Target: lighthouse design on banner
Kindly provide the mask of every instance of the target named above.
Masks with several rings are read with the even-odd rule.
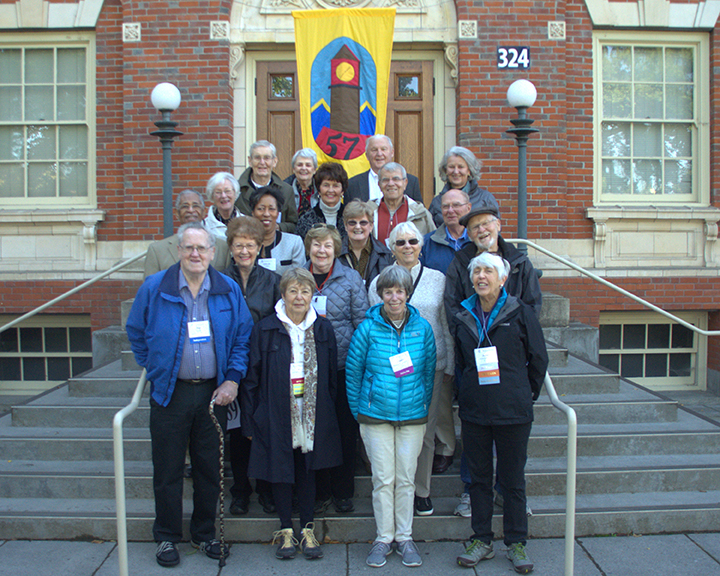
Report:
[[[384,132],[394,16],[394,9],[339,9],[331,10],[294,12],[303,145],[315,149],[321,162],[329,160],[343,163],[350,176],[367,170],[368,166],[364,153],[366,139],[374,134]]]

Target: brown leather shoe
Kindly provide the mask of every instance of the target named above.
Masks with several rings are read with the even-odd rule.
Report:
[[[453,462],[453,456],[436,455],[434,456],[432,472],[434,474],[441,474],[447,471]]]

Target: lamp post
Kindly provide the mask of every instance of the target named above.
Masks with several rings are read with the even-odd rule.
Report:
[[[162,114],[162,119],[153,123],[159,128],[150,134],[159,138],[163,154],[163,233],[166,238],[173,234],[172,173],[172,144],[175,137],[184,134],[174,129],[179,124],[170,119],[171,113],[179,107],[181,100],[180,90],[173,84],[165,82],[156,85],[151,94],[152,105]]]
[[[512,83],[507,92],[507,98],[509,105],[516,108],[518,112],[518,118],[510,120],[515,128],[505,131],[514,135],[518,149],[518,238],[527,239],[527,143],[529,135],[540,130],[531,127],[534,121],[526,116],[527,109],[535,103],[537,96],[537,91],[535,87],[530,81],[522,79]],[[528,247],[524,244],[520,244],[519,249],[526,252]]]

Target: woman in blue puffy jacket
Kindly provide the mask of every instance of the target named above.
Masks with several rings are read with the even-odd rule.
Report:
[[[383,566],[394,542],[405,566],[419,566],[423,562],[412,538],[412,528],[417,460],[421,450],[427,422],[428,409],[432,395],[436,362],[435,340],[431,326],[408,301],[413,289],[413,282],[409,272],[403,267],[393,266],[385,269],[377,278],[377,291],[383,302],[367,310],[366,319],[354,332],[346,362],[346,384],[349,408],[359,424],[360,431],[372,468],[373,493],[372,498],[377,534],[367,559],[367,564],[374,567]]]

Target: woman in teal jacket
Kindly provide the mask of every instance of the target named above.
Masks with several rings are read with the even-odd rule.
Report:
[[[359,424],[360,432],[372,467],[373,507],[378,534],[367,558],[367,564],[376,567],[384,565],[394,540],[406,566],[419,566],[423,562],[412,538],[412,527],[415,489],[414,478],[426,428],[428,409],[432,395],[436,362],[436,348],[432,328],[407,301],[413,290],[412,278],[406,268],[394,266],[385,269],[377,278],[377,291],[383,302],[367,310],[366,319],[354,332],[346,362],[346,383],[349,408]]]

